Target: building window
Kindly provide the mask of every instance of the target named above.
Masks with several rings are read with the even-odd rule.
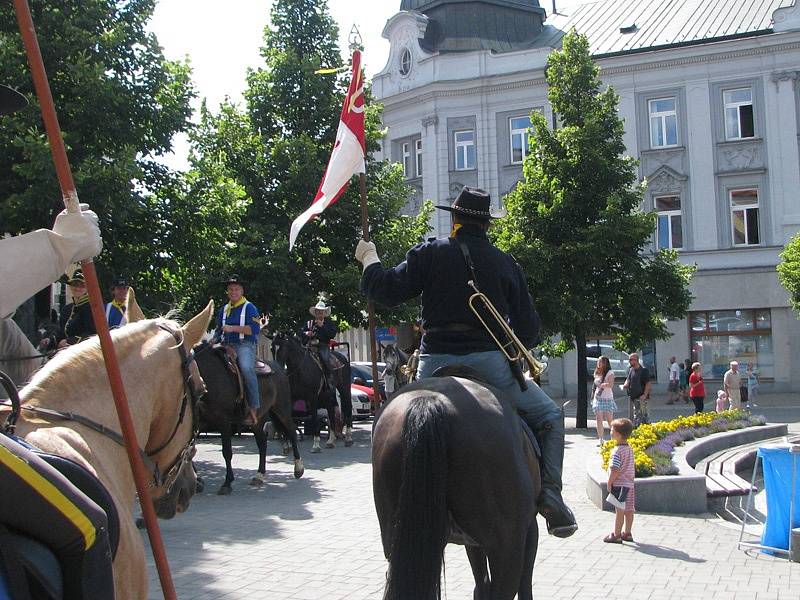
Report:
[[[455,153],[455,170],[471,170],[476,168],[476,158],[475,137],[474,130],[454,131]]]
[[[658,148],[678,146],[678,129],[677,122],[676,99],[673,97],[650,100],[648,104],[650,128],[650,144],[651,148]]]
[[[735,140],[755,137],[752,92],[752,88],[740,88],[742,89],[727,90],[723,91],[725,108],[725,131],[727,140]]]
[[[741,373],[745,372],[750,362],[760,377],[774,378],[774,358],[771,331],[771,313],[769,309],[743,309],[739,310],[707,311],[690,313],[689,320],[691,331],[691,346],[692,360],[702,363],[703,378],[720,380],[729,368],[729,362],[735,360],[739,362]]]
[[[759,202],[757,189],[730,190],[730,204],[733,246],[739,246],[756,245],[760,243],[759,228]]]
[[[682,249],[683,245],[682,228],[681,201],[679,196],[661,196],[655,198],[655,206],[657,213],[657,245],[658,249]]]
[[[420,138],[415,141],[415,171],[416,177],[422,177],[423,173],[423,165],[422,142]]]
[[[407,48],[403,48],[400,53],[399,62],[399,72],[401,76],[406,76],[410,73],[412,66],[412,56],[411,51]]]
[[[402,145],[402,158],[403,176],[407,178],[411,177],[412,172],[411,157],[410,146],[410,142],[403,142]]]
[[[523,117],[513,117],[509,119],[510,133],[511,157],[511,163],[518,164],[523,162],[528,152],[529,130],[531,127],[531,121],[529,116]]]

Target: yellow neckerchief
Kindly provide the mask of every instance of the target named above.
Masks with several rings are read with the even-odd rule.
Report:
[[[89,298],[88,294],[85,294],[76,300],[74,300],[74,306],[80,306],[89,302]]]
[[[460,223],[454,223],[449,237],[454,238],[455,238],[458,231],[463,225]]]
[[[112,300],[111,304],[118,309],[121,313],[125,313],[125,302],[119,302],[116,300]]]
[[[245,296],[242,296],[239,301],[233,304],[229,301],[229,302],[225,307],[225,315],[226,319],[229,316],[233,309],[238,307],[246,303],[247,301]]]

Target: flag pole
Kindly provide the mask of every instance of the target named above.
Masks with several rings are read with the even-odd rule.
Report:
[[[376,410],[381,404],[381,399],[378,381],[377,358],[377,346],[374,301],[369,298],[367,307],[369,335],[369,345],[374,397],[372,409]],[[359,173],[360,203],[362,227],[362,238],[366,241],[370,241],[366,183],[365,173]],[[356,25],[354,24],[349,35],[349,47],[351,54],[362,46],[362,39]],[[365,169],[366,167],[366,156],[365,158]],[[359,67],[363,69],[363,64]]]
[[[148,533],[165,600],[176,600],[176,596],[159,528],[147,485],[147,475],[139,453],[139,447],[124,388],[116,355],[103,308],[101,293],[94,263],[91,259],[82,261],[81,265],[86,283],[93,320],[98,334],[111,389],[136,487]],[[69,213],[80,213],[80,205],[73,177],[68,160],[54,104],[30,10],[27,0],[13,0],[17,20],[24,44],[50,147],[65,206]]]

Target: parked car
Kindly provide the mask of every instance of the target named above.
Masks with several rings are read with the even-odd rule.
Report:
[[[362,361],[351,362],[351,380],[354,384],[366,387],[371,389],[373,385],[371,362]],[[383,362],[377,362],[378,378],[378,386],[382,396],[385,398],[385,384],[381,375],[387,365]]]
[[[352,411],[354,419],[368,419],[372,414],[372,408],[371,397],[375,394],[371,388],[363,388],[363,386],[353,385],[351,387]],[[366,390],[370,392],[368,394]]]
[[[618,350],[614,348],[609,341],[601,341],[599,344],[595,342],[587,343],[587,372],[590,380],[596,367],[599,356],[603,355],[608,357],[610,362],[611,368],[614,373],[616,378],[626,378],[628,373],[629,365],[628,359],[629,355],[627,352]]]

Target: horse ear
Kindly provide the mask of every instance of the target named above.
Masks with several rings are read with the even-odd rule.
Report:
[[[126,301],[127,309],[127,322],[131,323],[143,320],[145,319],[143,312],[138,304],[133,287],[129,287],[128,289]]]
[[[214,308],[214,303],[212,299],[203,311],[198,314],[183,326],[184,338],[184,344],[189,348],[191,348],[201,341],[203,336],[207,330]]]

